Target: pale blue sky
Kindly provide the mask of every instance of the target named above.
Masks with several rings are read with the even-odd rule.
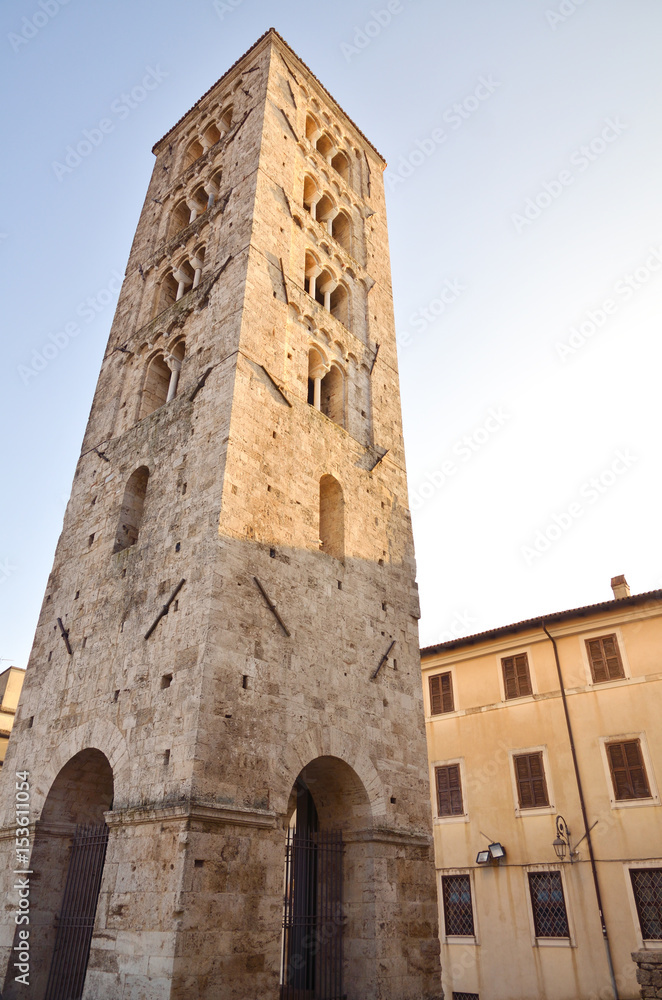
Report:
[[[421,641],[426,644],[542,613],[610,598],[609,577],[625,572],[635,592],[662,586],[658,513],[660,498],[659,387],[662,286],[661,6],[657,0],[502,0],[392,1],[392,22],[356,36],[388,3],[267,3],[261,0],[116,3],[23,0],[4,4],[0,12],[5,153],[0,239],[4,347],[2,532],[0,538],[0,657],[25,666],[113,313],[114,271],[122,275],[152,167],[151,146],[272,23],[278,29],[389,161],[389,222],[407,452],[422,603]],[[69,174],[54,167],[103,117],[113,128]],[[123,97],[151,71],[150,90],[130,108]],[[75,323],[76,336],[62,349],[48,338]],[[577,349],[567,349],[572,326],[594,334]],[[38,374],[32,374],[46,344],[52,356]]]

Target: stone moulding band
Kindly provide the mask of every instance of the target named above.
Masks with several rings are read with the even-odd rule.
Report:
[[[414,847],[421,847],[428,848],[432,846],[433,840],[432,836],[415,831],[411,832],[406,830],[394,828],[378,827],[380,828],[367,828],[360,830],[343,832],[343,839],[345,843],[364,843],[368,842],[392,844],[396,844]]]
[[[114,809],[104,814],[105,821],[109,827],[133,826],[145,824],[190,821],[213,823],[220,825],[237,825],[266,828],[275,828],[277,824],[277,815],[270,810],[250,809],[234,806],[205,806],[188,802],[183,803]]]

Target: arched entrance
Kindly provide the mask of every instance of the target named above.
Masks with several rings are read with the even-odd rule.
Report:
[[[31,961],[30,1000],[78,1000],[82,996],[108,838],[108,828],[104,821],[104,812],[111,808],[113,797],[113,772],[107,759],[101,751],[91,748],[79,752],[60,770],[49,791],[38,822],[30,859],[31,881]],[[20,996],[10,963],[2,996],[8,1000]]]
[[[281,988],[281,1000],[338,1000],[362,996],[360,983],[365,971],[366,948],[374,947],[374,905],[364,890],[371,868],[361,832],[371,829],[372,817],[367,793],[356,773],[341,759],[329,756],[317,758],[303,769],[294,785],[288,807],[289,819],[285,863]]]

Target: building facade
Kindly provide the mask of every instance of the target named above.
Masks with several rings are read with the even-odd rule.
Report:
[[[28,952],[14,919],[21,907],[16,880],[16,773],[29,785],[30,855],[18,856],[29,867],[29,981],[32,1000],[83,995],[85,1000],[313,997],[358,1000],[433,1000],[441,996],[436,902],[417,629],[418,605],[404,460],[381,156],[285,42],[271,29],[156,145],[154,170],[133,244],[36,633],[1,787],[4,900],[1,937],[5,1000],[25,995],[15,959]]]
[[[623,577],[613,579],[614,599],[594,606],[550,615],[422,650],[422,661],[440,913],[443,977],[446,996],[487,1000],[571,1000],[578,997],[631,998],[639,996],[631,953],[639,949],[662,949],[662,811],[659,792],[662,779],[662,591],[632,596]]]
[[[0,768],[3,766],[10,735],[12,729],[25,674],[23,670],[14,667],[10,667],[0,673]]]

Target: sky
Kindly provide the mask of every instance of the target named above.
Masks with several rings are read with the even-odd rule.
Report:
[[[153,164],[152,146],[270,25],[280,32],[387,160],[386,186],[408,475],[422,608],[421,643],[428,645],[537,615],[611,599],[610,577],[625,573],[634,594],[662,587],[660,556],[660,383],[662,315],[662,74],[660,68],[662,5],[656,0],[400,0],[268,3],[263,0],[158,1],[9,0],[0,10],[4,198],[0,210],[0,277],[3,307],[2,470],[0,557],[0,669],[27,661],[119,289]]]

